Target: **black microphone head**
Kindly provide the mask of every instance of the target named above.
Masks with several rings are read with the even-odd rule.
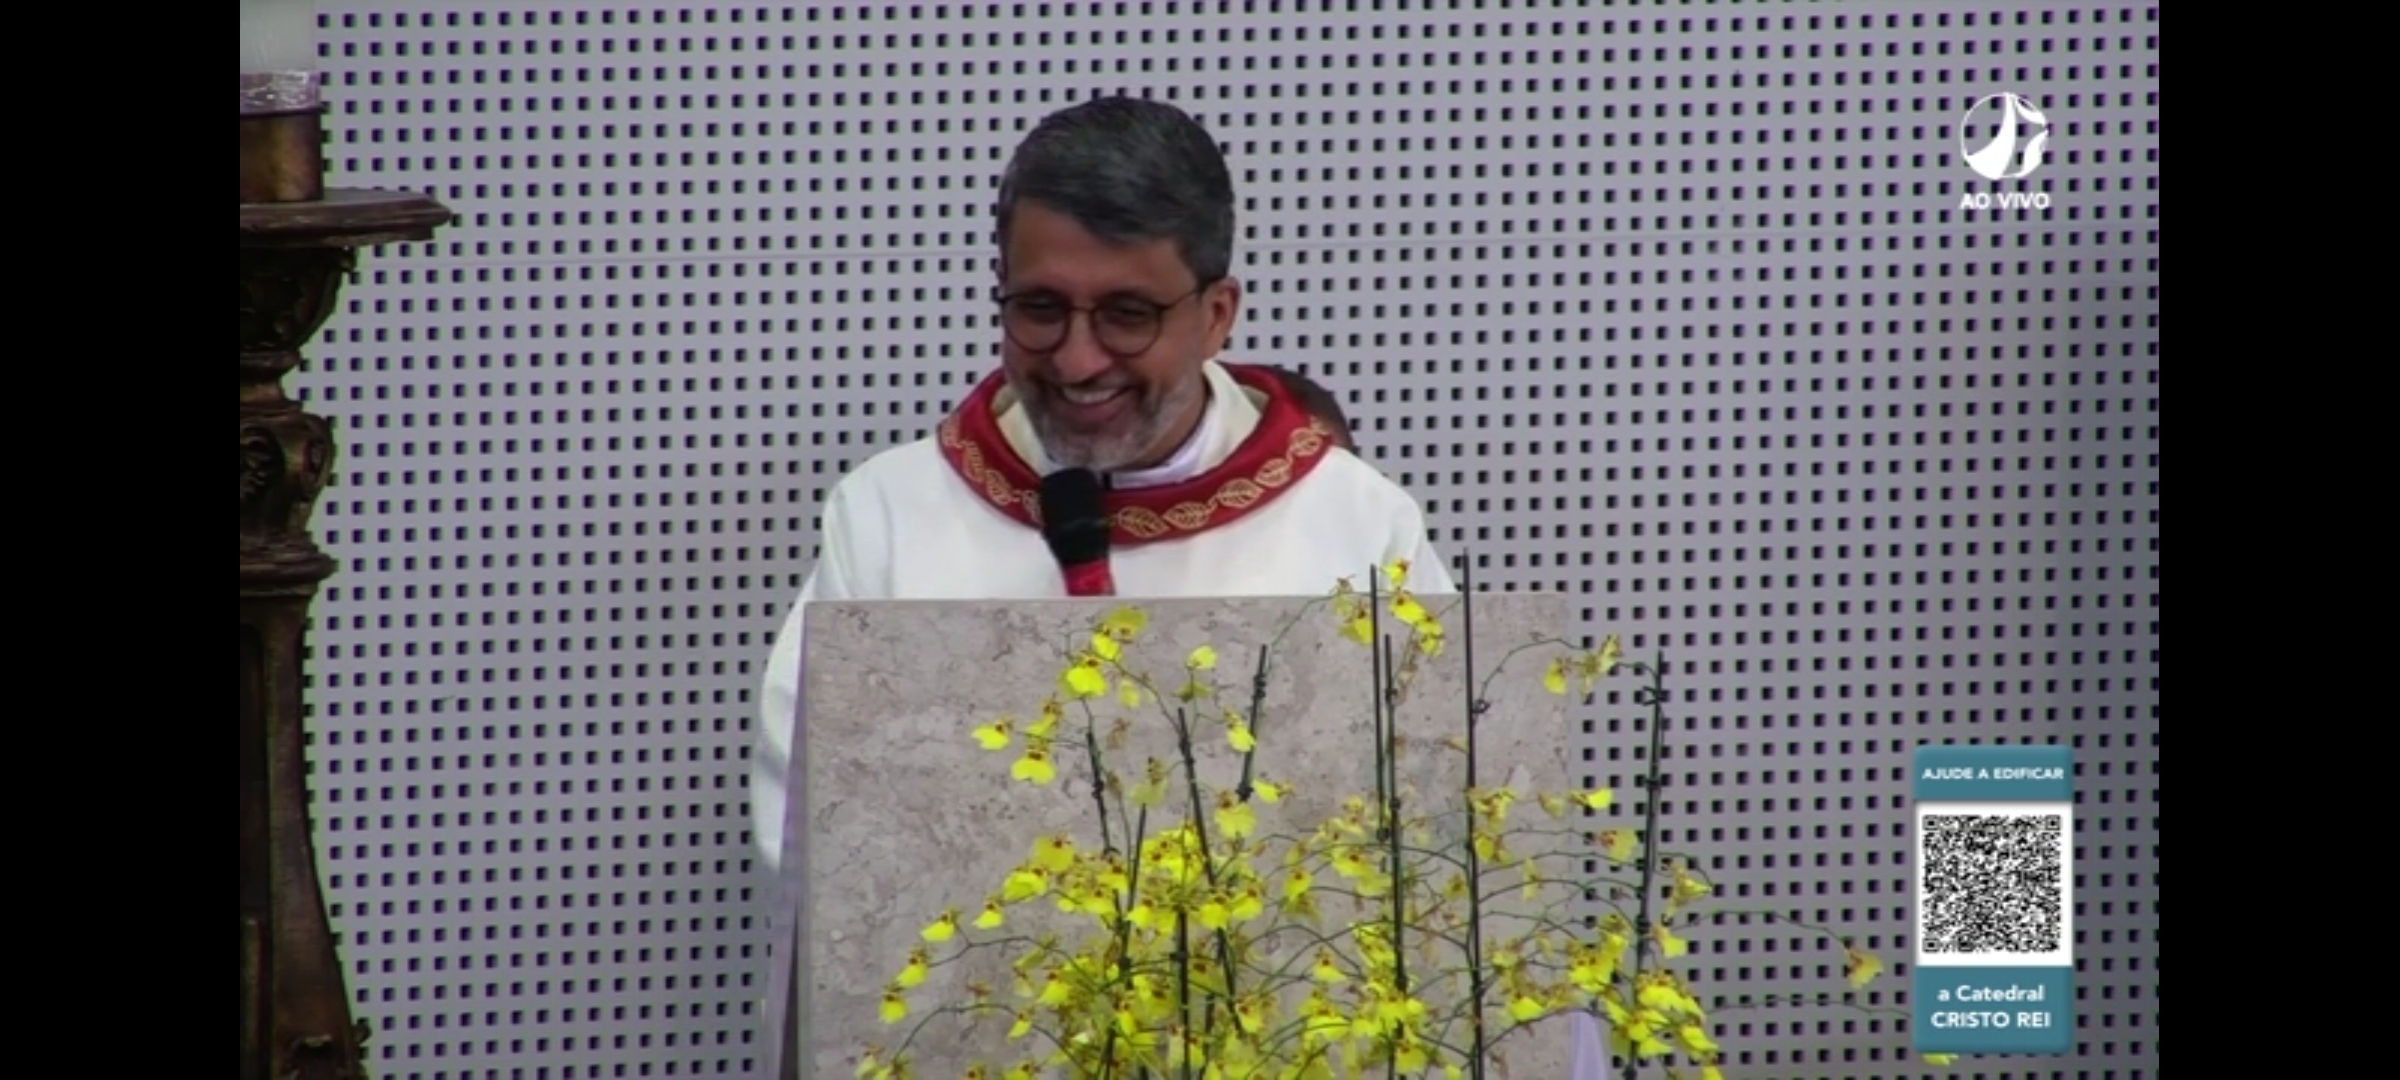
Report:
[[[1076,566],[1106,559],[1111,539],[1101,477],[1087,468],[1063,469],[1042,478],[1040,504],[1044,538],[1061,566]]]

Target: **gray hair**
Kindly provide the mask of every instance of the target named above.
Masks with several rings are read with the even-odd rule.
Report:
[[[1112,243],[1132,244],[1171,239],[1200,284],[1214,283],[1230,273],[1235,222],[1234,197],[1229,171],[1218,144],[1192,116],[1167,103],[1119,96],[1097,98],[1049,114],[1018,146],[1002,178],[997,203],[998,235],[1004,250],[1014,212],[1020,202],[1031,202],[1069,217],[1090,233]]]

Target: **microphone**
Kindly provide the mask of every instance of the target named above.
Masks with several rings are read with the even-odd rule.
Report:
[[[1109,562],[1111,531],[1104,503],[1104,488],[1098,475],[1086,468],[1060,470],[1043,478],[1040,493],[1043,536],[1062,571],[1070,596],[1114,596],[1115,588]]]

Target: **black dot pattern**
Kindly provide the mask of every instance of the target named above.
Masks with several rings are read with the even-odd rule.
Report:
[[[317,608],[311,693],[322,868],[377,1075],[402,1080],[748,1076],[767,959],[743,793],[757,671],[813,553],[816,506],[835,478],[877,451],[923,434],[995,360],[989,202],[1006,150],[1042,112],[1099,92],[1171,98],[1221,134],[1242,198],[1238,267],[1250,299],[1233,354],[1301,368],[1343,397],[1366,454],[1424,501],[1445,554],[1481,588],[1571,593],[1586,634],[1616,633],[1675,672],[1661,843],[1701,854],[1729,904],[1843,926],[1893,966],[1861,1002],[1908,1005],[1908,750],[1923,741],[2064,741],[2077,749],[2075,1053],[1928,1068],[1907,1051],[1906,1025],[1837,1007],[1724,1012],[1732,1077],[2125,1080],[2157,1073],[2159,509],[2159,8],[2144,4],[1153,0],[1105,3],[529,5],[341,4],[322,17],[334,184],[429,190],[462,215],[433,243],[369,253],[296,384],[345,441],[318,535],[344,562]],[[1798,931],[1740,918],[1691,930],[1696,984],[1721,1000],[1838,986],[1842,957]],[[1629,694],[1611,690],[1582,719],[1590,780],[1619,789],[1618,825],[1639,822],[1646,727]],[[2049,136],[2038,170],[1987,182],[1961,156],[1991,138],[2002,92],[2038,106]]]

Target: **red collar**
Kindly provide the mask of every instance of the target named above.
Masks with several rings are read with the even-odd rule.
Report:
[[[1162,486],[1105,493],[1116,545],[1132,545],[1193,535],[1237,521],[1284,494],[1326,457],[1334,443],[1332,430],[1307,412],[1271,373],[1246,365],[1222,364],[1237,383],[1266,397],[1258,426],[1221,465],[1189,480]],[[938,427],[937,442],[944,457],[967,486],[1000,512],[1030,527],[1039,528],[1039,475],[1014,451],[1000,431],[992,405],[1005,384],[1004,374],[994,371]]]

